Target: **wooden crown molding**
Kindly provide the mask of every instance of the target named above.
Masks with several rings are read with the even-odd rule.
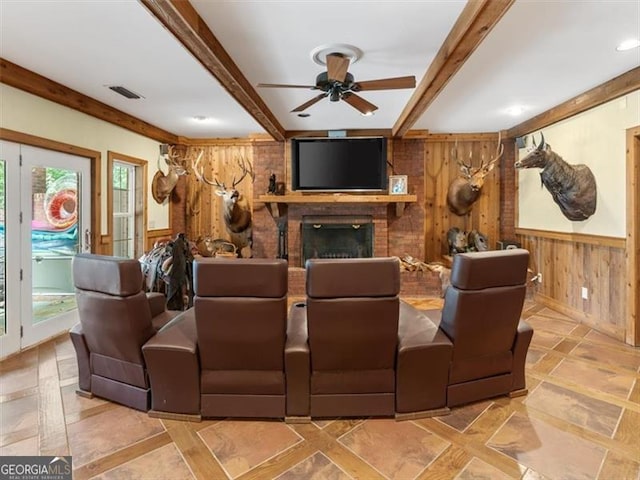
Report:
[[[392,129],[394,137],[403,137],[440,93],[449,81],[453,77],[516,0],[469,0],[437,54],[417,88]]]
[[[177,143],[177,136],[134,117],[45,77],[15,64],[0,57],[0,82],[100,119],[144,136],[154,139],[163,143]]]
[[[239,104],[276,140],[285,141],[285,133],[284,129],[211,31],[190,3],[185,0],[139,0],[174,36],[220,83]]]
[[[614,99],[640,89],[640,67],[635,68],[577,96],[538,115],[513,127],[507,131],[507,137],[518,137],[560,121],[593,108]]]

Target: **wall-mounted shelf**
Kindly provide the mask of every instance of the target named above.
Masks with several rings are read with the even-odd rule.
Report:
[[[290,204],[356,204],[363,203],[367,204],[376,203],[380,203],[385,204],[394,203],[396,207],[396,216],[402,216],[406,203],[417,202],[417,196],[412,194],[398,195],[376,195],[354,194],[306,194],[284,195],[271,195],[265,194],[257,196],[257,200],[268,205],[274,217],[279,217],[283,211],[283,206]]]

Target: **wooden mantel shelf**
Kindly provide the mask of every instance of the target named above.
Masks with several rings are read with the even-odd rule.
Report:
[[[394,203],[396,206],[396,216],[402,216],[406,203],[417,202],[417,196],[412,194],[398,195],[380,195],[358,194],[307,194],[285,195],[274,195],[264,194],[258,196],[257,200],[270,206],[271,212],[274,217],[279,217],[282,210],[281,205],[296,204],[346,204],[369,203],[381,203],[385,204]]]

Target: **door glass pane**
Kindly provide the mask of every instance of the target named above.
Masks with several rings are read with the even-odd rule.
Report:
[[[33,207],[31,228],[32,246],[32,289],[33,311],[32,319],[35,324],[76,308],[73,282],[71,272],[71,262],[74,254],[80,251],[80,238],[78,228],[78,188],[79,176],[75,171],[59,168],[37,167],[31,169]]]
[[[134,237],[135,231],[134,220],[135,216],[134,207],[134,188],[135,184],[134,179],[134,167],[130,165],[114,162],[113,167],[113,183],[112,187],[113,195],[113,254],[116,256],[134,258]]]
[[[0,335],[4,335],[6,331],[5,294],[6,263],[5,260],[5,180],[5,161],[0,159]]]

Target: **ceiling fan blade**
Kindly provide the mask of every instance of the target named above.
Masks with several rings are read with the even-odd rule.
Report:
[[[379,108],[377,106],[369,102],[363,98],[351,92],[347,92],[343,94],[342,99],[350,105],[359,111],[364,115],[369,114],[373,112]]]
[[[399,77],[357,82],[356,82],[352,88],[355,91],[385,90],[392,89],[396,89],[415,88],[416,84],[416,80],[414,76],[405,76],[403,77]]]
[[[291,111],[291,113],[297,112],[301,112],[305,110],[316,103],[324,98],[329,94],[327,93],[323,93],[302,104]]]
[[[349,58],[337,53],[333,53],[326,56],[326,60],[328,79],[337,81],[341,83],[345,81],[350,61]]]
[[[318,88],[314,85],[302,85],[280,84],[267,84],[259,83],[256,87],[263,88],[297,88],[314,89]]]

